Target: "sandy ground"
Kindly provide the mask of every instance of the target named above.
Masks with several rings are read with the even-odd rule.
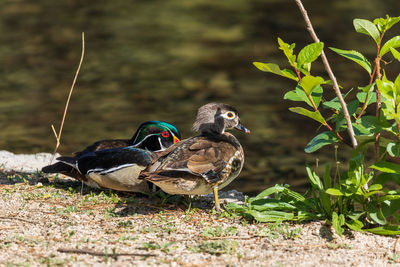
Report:
[[[321,222],[314,222],[303,224],[262,224],[250,223],[231,216],[214,214],[211,210],[212,202],[210,198],[199,198],[189,207],[183,198],[155,196],[151,197],[117,192],[108,190],[104,191],[84,187],[82,191],[80,182],[60,176],[44,176],[36,171],[50,162],[51,155],[42,153],[34,155],[15,155],[6,151],[0,151],[0,266],[74,266],[101,265],[124,266],[132,265],[143,266],[210,266],[298,266],[400,266],[400,244],[396,244],[397,238],[348,231],[342,238],[333,233],[330,227]],[[243,197],[239,192],[229,192],[224,194],[223,201],[232,201]]]

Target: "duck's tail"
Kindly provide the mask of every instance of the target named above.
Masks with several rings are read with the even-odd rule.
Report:
[[[68,172],[71,170],[71,166],[63,162],[57,162],[51,165],[46,166],[42,168],[42,172],[47,173],[61,173]]]

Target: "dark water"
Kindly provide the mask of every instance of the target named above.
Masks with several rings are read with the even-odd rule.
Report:
[[[110,1],[102,0],[71,0],[11,1],[3,0],[0,4],[0,148],[22,153],[52,152],[55,142],[50,126],[54,124],[58,129],[66,98],[81,54],[81,32],[85,31],[86,41],[85,59],[72,98],[59,153],[68,154],[80,149],[94,141],[105,138],[129,138],[141,122],[152,119],[166,120],[178,126],[186,138],[194,134],[189,130],[198,107],[208,102],[215,101],[233,104],[240,110],[242,123],[253,132],[248,136],[236,132],[246,151],[246,166],[240,177],[230,186],[253,194],[274,183],[289,183],[297,187],[305,186],[304,161],[314,162],[317,156],[322,163],[334,159],[329,148],[318,154],[306,155],[302,149],[314,135],[317,128],[313,122],[290,113],[287,108],[292,104],[282,100],[284,93],[294,87],[294,83],[258,71],[251,65],[253,61],[273,62],[288,66],[277,48],[276,40],[278,36],[289,42],[295,42],[300,48],[311,41],[294,1],[272,0],[234,0],[226,1],[204,0],[183,1],[173,0]],[[357,17],[371,19],[387,14],[400,16],[400,1],[347,0],[329,1],[304,1],[320,39],[330,46],[346,49],[356,49],[372,59],[374,52],[373,40],[353,31],[352,20]],[[326,51],[341,85],[347,89],[369,79],[359,66]],[[314,68],[316,74],[323,74],[321,66],[317,64]],[[393,62],[391,67],[399,71],[399,63]],[[396,26],[392,31],[399,33],[400,27]]]

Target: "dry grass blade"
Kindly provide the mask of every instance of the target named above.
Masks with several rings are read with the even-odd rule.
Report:
[[[70,101],[75,84],[82,64],[84,56],[85,47],[84,32],[82,32],[82,49],[80,61],[73,80],[69,93],[66,103],[64,111],[63,116],[58,134],[57,133],[53,124],[51,127],[55,136],[56,140],[56,146],[54,150],[52,160],[51,158],[50,165],[53,161],[56,153],[60,145],[60,142],[63,128]]]

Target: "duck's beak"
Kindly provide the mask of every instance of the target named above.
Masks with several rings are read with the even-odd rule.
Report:
[[[178,139],[174,134],[173,137],[174,144],[180,141],[179,137]]]
[[[240,119],[238,123],[234,128],[236,129],[244,132],[247,134],[250,134],[250,130],[246,128],[241,124]]]

